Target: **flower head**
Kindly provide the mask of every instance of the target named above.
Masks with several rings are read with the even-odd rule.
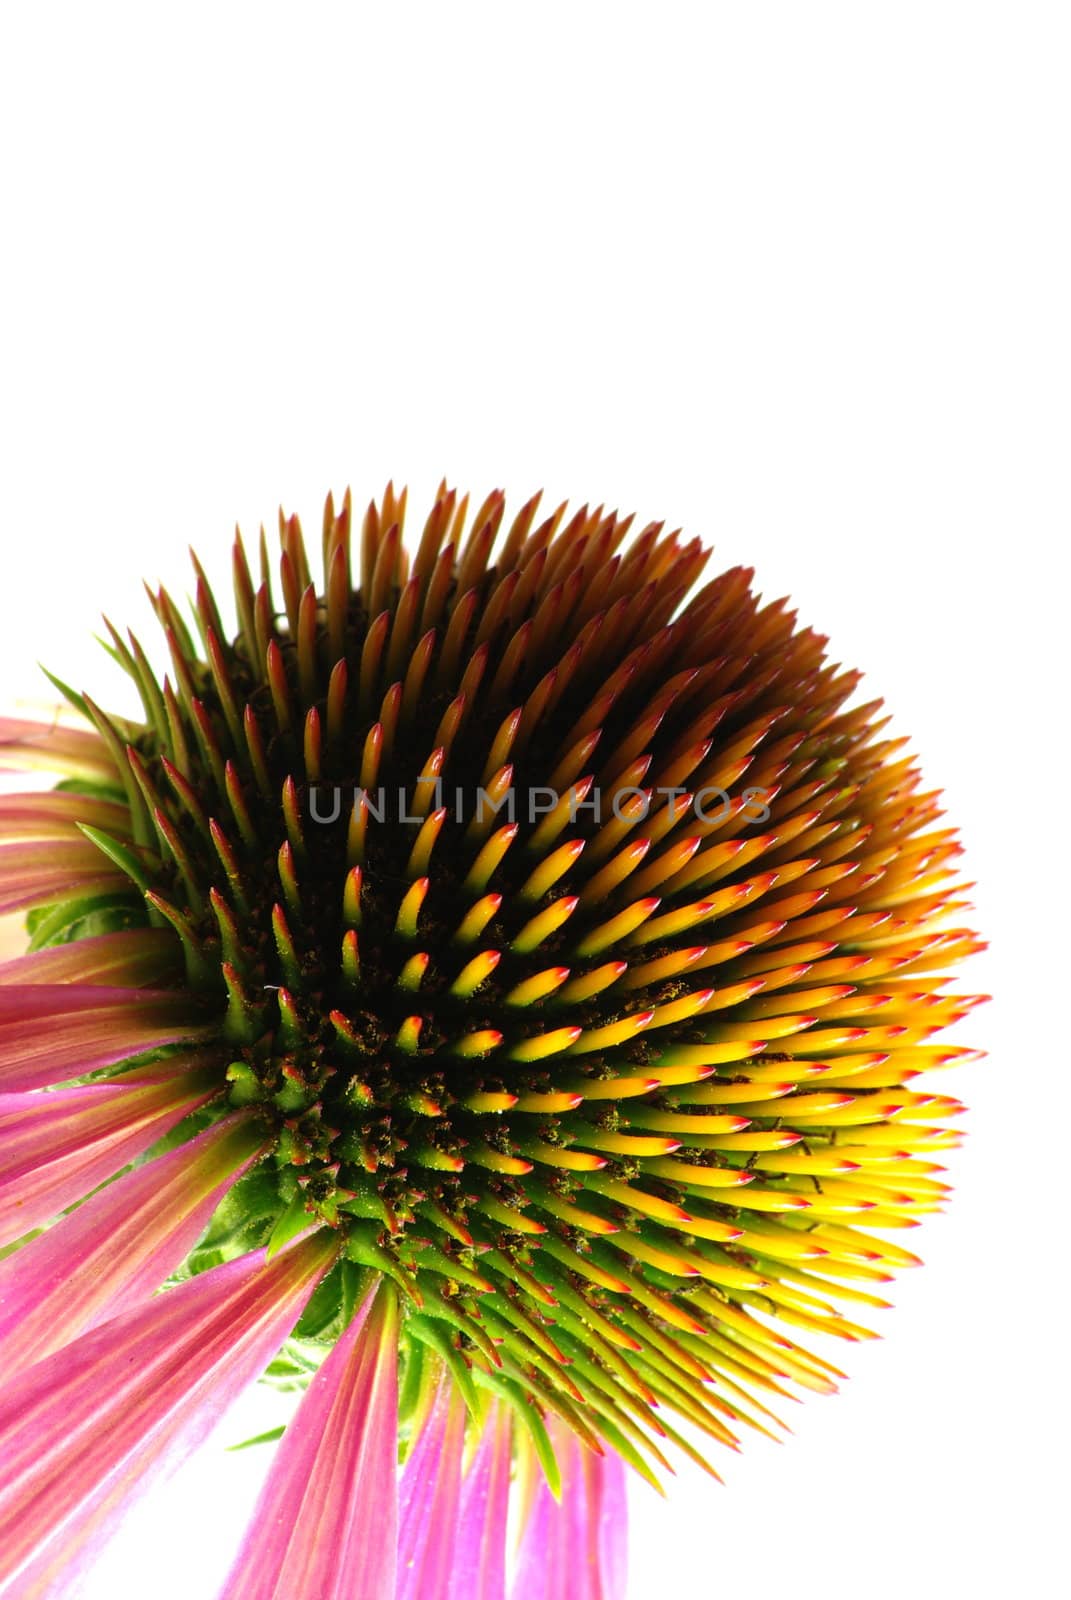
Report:
[[[228,1597],[501,1597],[511,1473],[522,1510],[514,1594],[620,1594],[621,1462],[655,1479],[676,1448],[698,1454],[673,1419],[733,1446],[742,1427],[777,1427],[766,1402],[788,1383],[829,1391],[840,1374],[796,1335],[868,1336],[853,1314],[883,1304],[875,1290],[913,1255],[886,1236],[941,1204],[938,1153],[956,1141],[943,1122],[960,1107],[918,1076],[968,1052],[929,1041],[970,1003],[946,993],[943,971],[977,943],[957,921],[956,840],[899,741],[882,738],[877,704],[848,706],[858,677],[826,663],[823,639],[755,596],[741,568],[699,586],[706,550],[599,510],[539,517],[537,497],[507,523],[499,493],[474,513],[444,486],[417,540],[404,541],[405,497],[389,491],[352,530],[350,499],[325,507],[318,587],[298,520],[281,518],[277,567],[262,540],[259,577],[234,543],[235,628],[228,626],[198,563],[193,631],[164,589],[151,594],[170,660],[162,678],[137,639],[111,630],[112,652],[139,690],[143,719],[122,720],[66,687],[83,727],[0,723],[0,764],[50,767],[65,778],[53,792],[0,798],[0,910],[27,912],[31,949],[0,971],[0,1226],[17,1246],[0,1264],[0,1440],[19,1438],[0,1500],[19,1536],[4,1542],[0,1578],[43,1585],[103,1536],[136,1475],[177,1457],[295,1327],[309,1386],[227,1590]]]

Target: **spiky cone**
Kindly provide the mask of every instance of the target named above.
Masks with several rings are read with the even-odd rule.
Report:
[[[978,945],[963,925],[956,842],[900,740],[885,739],[878,704],[848,705],[859,677],[825,662],[824,640],[754,594],[742,568],[699,586],[706,550],[599,510],[539,517],[537,496],[509,523],[497,492],[475,511],[444,486],[417,540],[404,541],[405,496],[391,491],[351,530],[351,498],[325,507],[317,588],[299,521],[280,517],[277,567],[262,536],[257,577],[238,536],[233,557],[236,628],[227,627],[199,565],[192,631],[165,590],[151,594],[170,662],[161,679],[138,640],[111,629],[111,652],[137,685],[145,716],[125,722],[60,684],[84,725],[0,723],[0,765],[49,767],[65,778],[53,792],[0,798],[0,912],[27,912],[31,948],[0,971],[0,1117],[13,1132],[0,1166],[0,1217],[15,1248],[0,1265],[6,1425],[51,1447],[19,1453],[0,1500],[20,1531],[0,1559],[0,1575],[18,1585],[80,1558],[122,1502],[110,1485],[197,1441],[203,1397],[233,1392],[294,1326],[289,1371],[318,1375],[284,1444],[228,1595],[441,1597],[451,1563],[472,1575],[465,1594],[502,1596],[509,1459],[526,1463],[517,1595],[566,1593],[555,1572],[585,1571],[592,1598],[619,1593],[617,1462],[657,1481],[675,1448],[704,1461],[673,1420],[734,1448],[742,1427],[777,1433],[770,1396],[834,1389],[839,1371],[805,1343],[814,1332],[858,1340],[892,1270],[917,1258],[887,1235],[939,1207],[956,1102],[920,1076],[970,1053],[932,1040],[973,1002],[947,992],[945,969]],[[167,1388],[119,1383],[131,1350],[145,1373],[178,1340]],[[38,1237],[22,1238],[122,1169],[126,1173]],[[337,1562],[306,1533],[333,1527]],[[64,1407],[79,1471],[64,1471]],[[401,1428],[401,1512],[392,1467]]]

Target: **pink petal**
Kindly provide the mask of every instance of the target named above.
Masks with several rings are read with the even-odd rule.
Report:
[[[104,742],[95,732],[71,728],[56,722],[40,722],[0,717],[0,770],[42,770],[117,782],[117,770]]]
[[[128,1075],[119,1081],[81,1086],[57,1092],[0,1095],[0,1244],[9,1242],[38,1227],[79,1200],[149,1148],[196,1107],[207,1103],[219,1090],[214,1074],[174,1070],[163,1076]]]
[[[397,1551],[397,1304],[391,1291],[373,1288],[312,1382],[280,1446],[253,1519],[221,1600],[394,1600]]]
[[[74,891],[86,895],[103,895],[117,893],[129,886],[129,880],[115,871],[98,871],[94,874],[78,874],[63,870],[56,870],[51,872],[35,872],[22,875],[4,875],[0,880],[0,915],[46,907],[65,899]]]
[[[57,984],[40,983],[16,988],[8,987],[0,988],[0,1026],[9,1028],[23,1021],[28,1023],[51,1018],[61,1013],[93,1011],[108,1006],[150,1007],[154,1005],[165,1012],[181,1014],[182,1005],[190,1006],[188,998],[167,990],[154,991],[133,987],[110,987],[95,985]]]
[[[130,811],[123,803],[60,791],[0,795],[0,838],[37,840],[53,838],[77,841],[84,839],[78,831],[79,822],[91,825],[122,839],[129,837],[131,830]]]
[[[447,1593],[454,1556],[461,1485],[461,1467],[465,1426],[465,1403],[448,1374],[441,1380],[429,1417],[411,1450],[401,1476],[400,1497],[397,1600],[442,1600]]]
[[[90,1198],[36,1239],[0,1262],[0,1370],[6,1374],[46,1356],[105,1319],[121,1314],[148,1297],[179,1267],[202,1234],[221,1198],[265,1145],[262,1129],[242,1113],[226,1118],[187,1143],[131,1171]]]
[[[145,928],[99,935],[20,956],[0,965],[0,986],[89,984],[104,985],[119,983],[132,987],[158,982],[175,969],[176,940],[168,930]]]
[[[506,1543],[512,1451],[512,1430],[508,1408],[495,1402],[484,1426],[484,1431],[473,1460],[463,1480],[457,1539],[447,1600],[505,1600]]]
[[[561,1580],[559,1541],[556,1536],[557,1530],[553,1519],[559,1510],[546,1483],[542,1481],[535,1486],[533,1498],[527,1511],[510,1592],[510,1600],[553,1600],[558,1594]],[[586,1589],[577,1592],[586,1597]]]
[[[35,908],[69,896],[71,892],[112,891],[129,887],[129,878],[114,868],[100,850],[87,839],[77,841],[0,845],[0,913]]]
[[[592,1457],[588,1465],[589,1474],[594,1474],[599,1479],[589,1495],[597,1510],[599,1559],[604,1590],[608,1600],[619,1600],[626,1594],[627,1576],[627,1539],[628,1521],[625,1464],[615,1452],[609,1450],[604,1458]]]
[[[161,1046],[198,1037],[205,1031],[194,1024],[189,999],[181,993],[115,989],[92,985],[54,984],[0,987],[0,1090],[22,1091],[56,1083],[105,1067]]]
[[[325,1229],[266,1260],[258,1251],[195,1277],[94,1330],[19,1375],[0,1392],[0,1589],[7,1581],[22,1598],[69,1593],[68,1576],[75,1560],[85,1565],[149,1481],[174,1467],[209,1434],[222,1413],[272,1358],[337,1251],[337,1240]]]
[[[548,1426],[562,1474],[561,1502],[556,1502],[542,1474],[536,1484],[523,1530],[510,1600],[623,1600],[625,1589],[625,1544],[627,1529],[623,1461],[610,1449],[601,1457],[583,1445],[566,1425],[549,1417]]]

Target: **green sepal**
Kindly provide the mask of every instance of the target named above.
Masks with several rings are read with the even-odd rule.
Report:
[[[519,1383],[499,1373],[490,1373],[478,1368],[474,1375],[477,1384],[490,1390],[506,1402],[520,1419],[528,1432],[548,1485],[555,1499],[560,1501],[562,1488],[560,1468],[552,1442],[542,1416]]]
[[[218,968],[214,968],[207,960],[197,937],[187,919],[162,896],[154,891],[146,895],[149,908],[149,917],[158,926],[169,925],[178,936],[182,950],[188,987],[201,990],[218,986]]]
[[[498,1357],[494,1346],[486,1331],[470,1312],[455,1310],[450,1298],[443,1293],[441,1284],[431,1275],[417,1272],[417,1285],[422,1297],[424,1314],[446,1323],[471,1342],[492,1366],[497,1364]]]
[[[393,1225],[393,1219],[384,1201],[377,1191],[369,1185],[357,1186],[356,1192],[339,1203],[339,1209],[356,1216],[376,1221],[388,1228]]]
[[[78,828],[94,845],[129,877],[143,893],[153,888],[152,881],[138,857],[130,847],[103,831],[84,823],[78,823]]]
[[[145,909],[126,891],[114,891],[108,894],[83,896],[40,909],[27,917],[27,929],[30,934],[29,951],[33,952],[102,934],[128,930],[146,925]]]
[[[404,1362],[399,1391],[398,1411],[400,1428],[404,1429],[417,1411],[423,1391],[426,1346],[422,1342],[404,1340],[402,1346],[404,1353]]]
[[[266,1368],[260,1379],[278,1391],[286,1393],[304,1393],[318,1370],[324,1355],[323,1349],[318,1350],[314,1359],[293,1337],[284,1342],[281,1352]]]
[[[243,1060],[235,1060],[228,1064],[225,1074],[227,1081],[231,1086],[228,1096],[230,1103],[237,1108],[252,1104],[263,1103],[266,1098],[266,1093],[254,1070]]]
[[[421,1314],[408,1318],[406,1325],[408,1335],[431,1347],[447,1365],[471,1414],[479,1421],[482,1414],[479,1399],[475,1389],[472,1372],[464,1358],[455,1348],[450,1337],[440,1325],[430,1317]]]
[[[286,1116],[292,1116],[306,1110],[315,1103],[318,1092],[307,1084],[300,1083],[291,1078],[284,1077],[284,1082],[272,1097],[272,1104]]]
[[[269,1164],[261,1163],[237,1181],[217,1207],[201,1241],[184,1263],[184,1276],[192,1276],[264,1245],[281,1208],[275,1176]]]
[[[156,1141],[141,1155],[132,1162],[132,1166],[141,1166],[181,1146],[220,1120],[220,1108],[217,1104],[197,1108],[182,1119],[178,1124]],[[167,1055],[165,1050],[145,1054],[147,1059],[167,1060]],[[121,1076],[116,1081],[122,1081]]]
[[[698,1467],[718,1482],[722,1481],[719,1475],[699,1449],[667,1421],[663,1408],[659,1415],[659,1425],[663,1429],[666,1440],[678,1448]],[[664,1494],[664,1489],[658,1485],[660,1493]]]
[[[314,1339],[333,1344],[351,1321],[358,1296],[368,1280],[368,1273],[350,1261],[343,1259],[336,1262],[318,1285],[309,1300],[294,1330],[294,1337]]]
[[[144,729],[124,720],[121,728],[86,696],[86,705],[91,722],[106,745],[116,767],[130,812],[134,841],[139,845],[148,846],[154,835],[151,818],[127,760],[125,751],[126,745],[135,742]]]
[[[62,779],[54,785],[54,792],[77,794],[89,798],[122,805],[126,803],[125,791],[118,777],[113,784],[102,778],[89,778],[78,776],[72,776]]]
[[[347,1258],[358,1265],[373,1268],[387,1275],[401,1288],[407,1299],[419,1305],[418,1292],[402,1270],[398,1262],[378,1241],[379,1229],[370,1223],[354,1223],[348,1231],[345,1247]]]
[[[275,1223],[267,1244],[267,1259],[270,1260],[278,1251],[309,1226],[311,1219],[304,1194],[299,1192]]]
[[[92,717],[82,694],[71,687],[45,667],[42,663],[38,662],[38,668],[63,697],[84,719],[92,723]]]
[[[465,1264],[447,1255],[429,1242],[421,1242],[413,1246],[412,1259],[418,1270],[427,1270],[464,1285],[478,1293],[486,1293],[489,1285],[477,1272]]]
[[[283,1436],[286,1430],[286,1424],[281,1424],[274,1428],[230,1446],[226,1447],[229,1453],[240,1451],[256,1445],[277,1441]]]
[[[594,1430],[605,1438],[609,1445],[649,1483],[661,1496],[665,1497],[665,1489],[647,1460],[625,1435],[607,1416],[601,1406],[595,1405],[598,1415],[598,1421],[593,1423]]]
[[[24,1247],[42,1234],[46,1230],[43,1228],[36,1228],[0,1247],[0,1262]]]

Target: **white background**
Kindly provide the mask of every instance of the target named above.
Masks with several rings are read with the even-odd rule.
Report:
[[[635,1493],[631,1596],[777,1594],[812,1600],[1064,1592],[1067,1125],[1066,541],[1069,338],[1067,9],[1029,4],[574,4],[4,8],[0,34],[0,360],[1,698],[41,695],[35,659],[105,694],[115,678],[89,639],[100,609],[143,625],[142,574],[183,583],[187,540],[225,580],[230,529],[273,520],[279,499],[315,524],[328,487],[366,499],[393,475],[422,507],[442,472],[481,493],[500,484],[518,501],[536,487],[665,517],[713,541],[719,563],[754,562],[767,595],[789,592],[910,732],[965,839],[978,925],[993,942],[965,982],[998,995],[968,1034],[991,1053],[957,1088],[972,1103],[951,1212],[913,1235],[929,1264],[900,1283],[879,1345],[840,1350],[853,1378],[840,1398],[793,1407],[794,1439],[723,1459],[724,1490],[683,1469],[666,1503]],[[140,1595],[209,1597],[267,1460],[255,1453],[200,1462],[128,1528],[93,1597]]]

